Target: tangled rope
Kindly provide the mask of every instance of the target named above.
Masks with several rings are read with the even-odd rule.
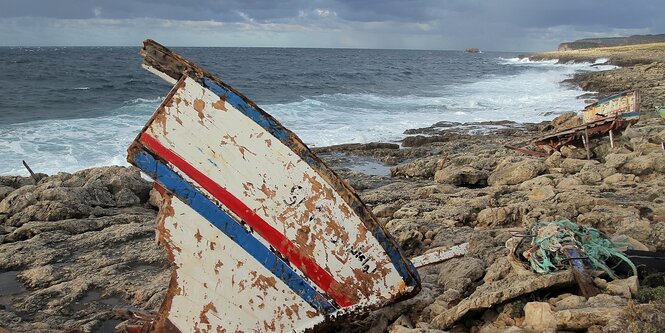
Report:
[[[637,269],[630,259],[617,249],[630,244],[614,243],[605,235],[597,229],[589,227],[582,227],[568,220],[560,221],[539,223],[534,226],[531,233],[533,237],[530,248],[522,253],[528,260],[532,269],[541,274],[549,273],[564,268],[570,259],[587,259],[592,269],[600,269],[604,271],[613,279],[619,278],[606,263],[610,259],[615,257],[626,263],[632,270],[634,275],[637,275]],[[583,253],[584,258],[570,258],[564,255],[564,250],[570,247],[575,247]]]

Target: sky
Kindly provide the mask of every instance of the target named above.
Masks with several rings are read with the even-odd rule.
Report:
[[[0,0],[0,46],[137,46],[148,37],[168,46],[290,47],[311,47],[457,50],[473,47],[488,51],[540,51],[555,50],[559,43],[583,38],[665,33],[665,0],[427,0],[271,0]]]

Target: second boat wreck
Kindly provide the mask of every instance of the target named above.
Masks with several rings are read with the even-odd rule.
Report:
[[[128,161],[152,177],[161,190],[163,202],[158,219],[158,239],[166,248],[174,267],[167,295],[156,318],[147,329],[160,332],[297,332],[321,329],[346,315],[361,313],[415,295],[421,288],[416,270],[393,239],[379,224],[351,188],[315,156],[297,137],[250,100],[216,77],[182,57],[153,41],[147,39],[141,52],[144,67],[175,85],[128,150]]]
[[[551,134],[534,139],[531,143],[535,146],[550,151],[553,149],[557,150],[566,145],[581,141],[587,151],[588,158],[590,158],[589,147],[589,140],[594,137],[602,135],[609,134],[612,147],[614,146],[613,137],[614,133],[622,131],[639,120],[639,91],[635,90],[613,95],[586,106],[582,114],[582,124],[574,127],[564,129]]]

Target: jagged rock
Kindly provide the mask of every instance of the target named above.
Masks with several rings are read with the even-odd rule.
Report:
[[[431,322],[433,327],[443,329],[448,329],[460,318],[470,311],[485,309],[513,298],[533,292],[541,289],[555,287],[560,287],[572,284],[574,280],[570,272],[566,271],[547,275],[538,275],[534,273],[525,275],[519,274],[515,274],[498,281],[490,283],[486,283],[476,288],[473,294],[468,297],[455,306],[445,311],[434,318]]]
[[[450,166],[437,171],[434,176],[434,179],[437,183],[450,184],[458,186],[473,187],[482,187],[486,186],[489,175],[487,171],[477,169],[473,167],[467,166],[458,167],[454,166]]]
[[[567,158],[561,162],[560,166],[564,173],[571,174],[575,174],[579,172],[586,166],[589,164],[594,164],[598,162],[573,158]]]
[[[463,293],[469,289],[475,281],[477,281],[481,279],[485,272],[485,265],[483,261],[479,259],[470,257],[463,257],[449,260],[441,264],[437,283],[445,290],[450,289],[456,290]]]
[[[555,302],[554,306],[556,310],[561,310],[578,308],[584,305],[586,301],[586,300],[583,296],[575,295],[567,295],[569,296],[563,298],[560,300]],[[537,305],[536,308],[538,307]]]
[[[549,169],[556,168],[560,168],[561,164],[562,163],[564,159],[561,153],[557,151],[556,151],[550,155],[545,161],[545,166]]]
[[[0,186],[0,201],[2,201],[8,195],[16,189],[14,188],[9,186],[1,185]]]
[[[566,112],[558,116],[551,121],[552,127],[554,125],[555,131],[559,131],[565,129],[577,126],[582,124],[582,119],[577,112],[571,111],[570,112]]]
[[[557,329],[557,323],[555,315],[551,308],[550,304],[546,302],[530,302],[525,305],[524,309],[525,315],[525,320],[524,325],[534,330],[539,331],[543,331],[547,329]]]
[[[550,185],[546,185],[546,186],[539,187],[535,187],[532,189],[528,195],[528,198],[533,201],[546,201],[552,199],[556,194],[554,187]]]
[[[405,147],[417,147],[431,143],[436,142],[445,142],[450,140],[451,137],[438,135],[434,136],[429,136],[418,135],[414,136],[408,136],[402,140],[402,145]]]
[[[536,160],[524,160],[515,163],[505,162],[498,166],[495,171],[491,173],[487,181],[489,185],[495,186],[500,185],[515,185],[535,177],[546,170],[543,162]]]
[[[606,288],[609,294],[621,296],[622,298],[629,299],[636,297],[639,290],[639,282],[636,276],[631,276],[631,277],[624,279],[615,280],[608,283]]]
[[[495,226],[493,227],[509,224],[513,221],[513,213],[512,208],[508,207],[492,207],[490,208],[486,208],[479,212],[476,218],[477,222],[476,226],[481,226],[486,227]]]
[[[604,178],[602,182],[607,185],[615,185],[621,183],[634,183],[636,178],[636,176],[631,174],[628,174],[616,173],[611,175]]]
[[[37,182],[31,177],[13,176],[0,176],[0,185],[10,187],[17,189],[22,187],[26,185],[33,185]],[[45,174],[40,174],[43,175]]]
[[[396,177],[400,176],[410,178],[408,177],[432,178],[440,164],[440,157],[433,156],[427,158],[421,159],[408,163],[391,167],[391,176]]]
[[[665,155],[661,153],[650,153],[652,154],[637,156],[629,159],[626,163],[622,165],[620,169],[623,173],[627,173],[637,175],[642,175],[649,174],[655,171],[656,172],[665,173]]]
[[[569,177],[563,179],[557,184],[556,188],[561,190],[562,189],[574,189],[584,184],[583,183],[579,178],[575,177]]]
[[[386,224],[386,228],[395,238],[399,244],[406,253],[412,254],[422,248],[424,237],[422,233],[415,228],[416,224],[414,219],[393,219]]]
[[[562,156],[566,158],[577,159],[583,159],[587,158],[587,154],[585,149],[569,145],[566,145],[562,147],[561,146],[560,151]]]

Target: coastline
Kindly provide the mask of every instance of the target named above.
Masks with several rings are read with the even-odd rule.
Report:
[[[575,62],[594,62],[599,59],[607,59],[607,64],[619,66],[620,68],[614,70],[589,73],[579,73],[567,81],[578,86],[586,91],[597,92],[599,99],[623,91],[639,89],[641,97],[642,116],[648,118],[655,117],[654,108],[665,103],[665,58],[665,43],[652,43],[632,45],[564,51],[556,51],[523,55],[533,60],[557,60],[562,63]]]
[[[569,52],[532,55],[533,59],[559,59],[563,61],[589,61],[592,54],[605,54],[611,63],[626,66],[609,72],[577,74],[571,81],[586,90],[597,91],[600,97],[628,89],[643,89],[643,120],[617,137],[616,148],[611,148],[607,137],[592,141],[594,158],[589,162],[581,149],[567,148],[546,158],[521,155],[503,146],[517,146],[557,126],[564,118],[539,124],[496,122],[481,124],[438,123],[429,127],[409,130],[402,144],[354,144],[312,149],[352,186],[409,255],[419,255],[432,248],[470,242],[468,255],[419,269],[424,289],[414,298],[375,312],[364,320],[348,324],[348,330],[359,331],[424,332],[485,330],[500,332],[537,326],[532,308],[546,304],[553,317],[569,315],[568,321],[555,322],[557,329],[595,329],[599,332],[619,332],[629,328],[665,328],[665,316],[657,304],[636,301],[635,278],[607,283],[601,295],[585,300],[575,295],[574,282],[564,278],[553,284],[512,268],[505,245],[511,231],[524,229],[537,222],[567,219],[602,230],[615,239],[629,242],[640,249],[665,252],[665,157],[660,144],[665,141],[665,122],[654,116],[644,116],[657,101],[665,101],[662,80],[665,63],[621,60],[610,53]],[[170,272],[164,252],[154,241],[155,198],[150,191],[151,184],[141,178],[134,168],[106,167],[44,177],[37,182],[29,177],[0,177],[0,276],[11,292],[0,297],[0,327],[19,332],[28,331],[53,332],[65,330],[92,332],[121,323],[111,310],[116,305],[152,309],[159,307],[167,286]],[[386,166],[374,174],[359,166],[358,160]],[[485,296],[506,290],[508,298],[494,303]],[[543,283],[539,291],[526,288],[520,281]]]

